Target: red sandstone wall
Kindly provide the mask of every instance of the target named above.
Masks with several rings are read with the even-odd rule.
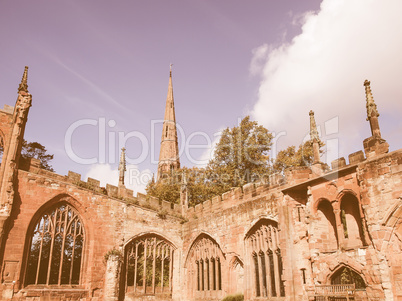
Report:
[[[82,274],[80,287],[84,290],[83,295],[93,300],[102,300],[106,265],[103,260],[106,253],[113,248],[123,247],[133,237],[146,232],[158,233],[173,243],[178,249],[174,257],[179,263],[181,245],[180,232],[181,226],[177,218],[171,217],[161,220],[155,211],[138,207],[134,205],[128,205],[121,201],[110,198],[105,195],[81,188],[66,182],[60,181],[61,176],[41,175],[19,170],[18,183],[18,189],[19,193],[14,203],[11,219],[11,223],[8,228],[4,253],[3,262],[13,263],[11,267],[4,267],[8,270],[12,269],[12,279],[7,279],[9,284],[3,285],[2,289],[12,287],[12,281],[16,281],[14,288],[16,295],[14,299],[43,294],[43,292],[35,292],[24,289],[24,272],[26,260],[27,243],[26,234],[32,219],[41,207],[49,205],[64,196],[68,196],[71,205],[75,207],[81,216],[85,229],[86,240],[84,249]],[[178,280],[178,268],[173,276]],[[179,290],[181,286],[177,282],[174,287]],[[69,295],[73,294],[67,290],[63,293]]]
[[[278,221],[278,212],[281,202],[281,192],[277,189],[271,189],[267,186],[260,186],[254,189],[254,184],[249,184],[243,187],[244,194],[241,188],[236,188],[230,192],[224,194],[222,198],[218,197],[198,205],[194,208],[190,208],[187,212],[188,222],[183,225],[183,253],[187,255],[194,240],[202,233],[205,233],[212,237],[219,245],[226,256],[222,271],[222,296],[239,292],[239,288],[237,281],[239,281],[238,273],[240,268],[236,266],[237,258],[244,264],[244,275],[241,280],[244,285],[240,288],[240,292],[244,292],[246,299],[250,294],[252,289],[251,287],[250,258],[246,255],[245,236],[252,226],[262,218],[266,218]],[[187,300],[197,297],[203,297],[208,300],[208,293],[203,294],[196,292],[195,286],[196,278],[186,274],[184,276],[184,285],[188,291],[186,292]],[[288,269],[288,262],[286,246],[286,231],[282,231],[284,227],[282,219],[279,224],[282,255],[284,259],[284,272],[286,281],[286,269]],[[188,268],[185,265],[185,274]],[[284,218],[284,213],[280,218]]]
[[[402,229],[401,225],[402,219],[402,149],[388,154],[369,160],[364,164],[359,165],[359,180],[361,181],[362,193],[362,202],[373,246],[378,255],[378,261],[371,264],[377,265],[381,271],[380,277],[387,295],[389,296],[393,295],[395,300],[402,300]]]

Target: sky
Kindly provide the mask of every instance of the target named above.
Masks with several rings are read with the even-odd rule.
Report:
[[[309,137],[309,111],[313,110],[326,151],[322,160],[327,162],[362,149],[362,141],[371,135],[366,117],[364,80],[368,78],[380,116],[379,120],[383,138],[389,143],[391,151],[401,148],[402,110],[400,83],[402,76],[402,20],[399,15],[402,5],[401,0],[259,0],[183,1],[91,0],[85,1],[16,0],[0,2],[0,106],[16,104],[17,90],[25,65],[29,66],[28,85],[33,98],[25,134],[26,140],[42,143],[54,157],[52,165],[57,173],[64,175],[70,170],[81,173],[83,181],[89,176],[102,182],[117,185],[119,153],[122,146],[126,146],[128,166],[126,186],[143,193],[147,182],[156,173],[170,65],[173,71],[173,84],[182,166],[204,165],[211,157],[211,149],[223,128],[236,126],[243,116],[249,115],[270,130],[275,136],[271,156],[290,145],[299,145]]]

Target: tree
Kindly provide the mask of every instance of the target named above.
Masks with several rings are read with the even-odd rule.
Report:
[[[147,195],[153,196],[161,200],[164,200],[173,203],[179,203],[180,197],[180,179],[177,178],[178,175],[175,172],[170,175],[166,175],[157,182],[155,182],[153,178],[148,184],[146,188]]]
[[[283,173],[286,168],[298,166],[310,166],[313,162],[313,149],[311,141],[306,141],[305,143],[301,144],[297,150],[295,146],[290,146],[286,149],[279,152],[273,164],[273,172]],[[318,142],[320,147],[324,146],[324,143],[321,141]],[[321,149],[319,153],[324,153]]]
[[[40,168],[53,172],[54,172],[54,170],[49,163],[54,157],[54,155],[47,154],[47,152],[46,147],[41,144],[37,142],[27,142],[24,138],[22,145],[21,155],[24,159],[33,158],[40,160]]]
[[[269,163],[269,158],[268,153],[271,146],[272,135],[267,129],[260,125],[255,121],[251,121],[249,116],[244,117],[238,126],[224,130],[214,152],[214,157],[205,168],[184,168],[174,171],[169,175],[161,179],[156,183],[152,180],[147,187],[147,193],[158,198],[175,203],[180,199],[180,190],[182,183],[182,176],[185,175],[190,206],[194,206],[224,192],[228,191],[233,187],[238,187],[250,182],[255,182],[260,181],[263,177],[268,176],[271,170]]]
[[[266,128],[260,125],[255,121],[251,121],[249,115],[241,120],[239,125],[232,128],[228,128],[223,131],[214,153],[214,157],[209,163],[207,167],[207,171],[212,182],[219,187],[221,192],[227,191],[231,188],[241,186],[250,182],[257,182],[270,173],[269,157],[268,152],[270,151],[272,135]]]
[[[195,206],[195,205],[211,198],[219,193],[214,185],[211,185],[205,168],[196,168],[198,167],[189,168],[183,167],[183,168],[173,171],[168,175],[166,175],[157,182],[153,180],[148,183],[146,190],[147,194],[158,198],[159,199],[175,203],[179,203],[180,197],[180,190],[183,183],[183,175],[185,178],[190,206]]]

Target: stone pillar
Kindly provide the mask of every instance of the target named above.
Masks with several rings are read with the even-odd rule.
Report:
[[[104,294],[104,301],[117,301],[119,296],[119,289],[121,260],[119,255],[112,254],[107,258],[106,269],[105,281]]]

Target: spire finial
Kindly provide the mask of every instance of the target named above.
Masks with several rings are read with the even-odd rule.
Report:
[[[170,63],[170,78],[172,75],[172,69],[173,63]]]
[[[309,113],[310,119],[310,139],[313,140],[319,140],[319,136],[314,116],[314,113],[311,109]]]
[[[27,82],[28,74],[28,66],[25,66],[25,67],[22,79],[18,89],[18,92],[24,92],[28,93],[28,86]]]
[[[377,107],[374,101],[370,85],[370,81],[366,80],[365,80],[364,84],[365,88],[366,98],[367,118],[368,121],[371,117],[378,117],[379,115],[378,110],[377,112]]]
[[[319,147],[320,149],[319,142],[319,136],[314,116],[314,113],[311,109],[309,113],[310,119],[310,139],[312,143],[313,149],[313,164],[321,162],[320,161],[320,154]]]
[[[126,170],[125,149],[126,150],[123,146],[121,154],[119,166],[119,186],[122,185],[124,185],[124,174]]]
[[[365,80],[364,84],[365,88],[366,98],[367,120],[370,124],[371,131],[373,136],[380,138],[381,138],[381,134],[379,124],[378,118],[379,114],[375,103],[373,97],[370,85],[370,81],[366,80]]]

